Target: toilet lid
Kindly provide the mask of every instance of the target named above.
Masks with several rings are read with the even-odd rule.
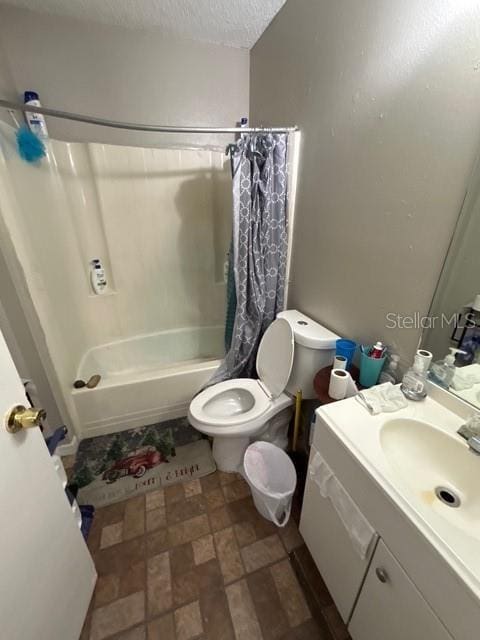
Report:
[[[288,321],[283,319],[276,319],[268,328],[265,332],[261,340],[259,347],[256,361],[257,373],[259,378],[274,398],[278,397],[284,390],[288,382],[293,365],[294,349],[294,338],[293,331]]]

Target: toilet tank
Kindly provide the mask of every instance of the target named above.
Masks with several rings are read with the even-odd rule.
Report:
[[[279,313],[276,317],[286,319],[292,327],[295,345],[292,371],[285,390],[294,396],[300,389],[304,399],[316,399],[313,383],[314,376],[322,368],[333,364],[336,342],[340,337],[318,323],[296,310],[287,310]]]

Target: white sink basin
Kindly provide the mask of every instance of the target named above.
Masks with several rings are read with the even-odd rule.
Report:
[[[460,436],[449,434],[428,423],[414,419],[404,418],[387,420],[380,429],[380,441],[382,450],[393,472],[393,479],[406,498],[410,495],[421,501],[423,505],[433,510],[467,535],[480,540],[480,457],[469,450],[468,445]]]

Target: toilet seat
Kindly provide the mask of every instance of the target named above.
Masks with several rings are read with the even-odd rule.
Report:
[[[283,392],[288,381],[292,367],[294,346],[293,333],[289,323],[283,319],[277,319],[269,326],[260,343],[256,362],[259,379],[238,378],[225,381],[214,385],[199,393],[192,401],[189,408],[189,418],[192,425],[209,436],[226,436],[235,437],[252,434],[262,426],[274,413],[291,404],[292,400]]]
[[[257,379],[238,378],[219,383],[203,391],[193,399],[190,405],[190,414],[194,421],[213,427],[224,427],[233,426],[252,421],[266,412],[271,401]]]

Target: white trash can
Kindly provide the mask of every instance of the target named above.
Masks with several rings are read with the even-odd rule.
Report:
[[[294,465],[286,453],[278,447],[268,442],[256,441],[247,448],[244,457],[244,471],[245,477],[251,489],[255,505],[260,514],[280,527],[285,526],[289,520],[293,495],[296,485],[296,473]]]

